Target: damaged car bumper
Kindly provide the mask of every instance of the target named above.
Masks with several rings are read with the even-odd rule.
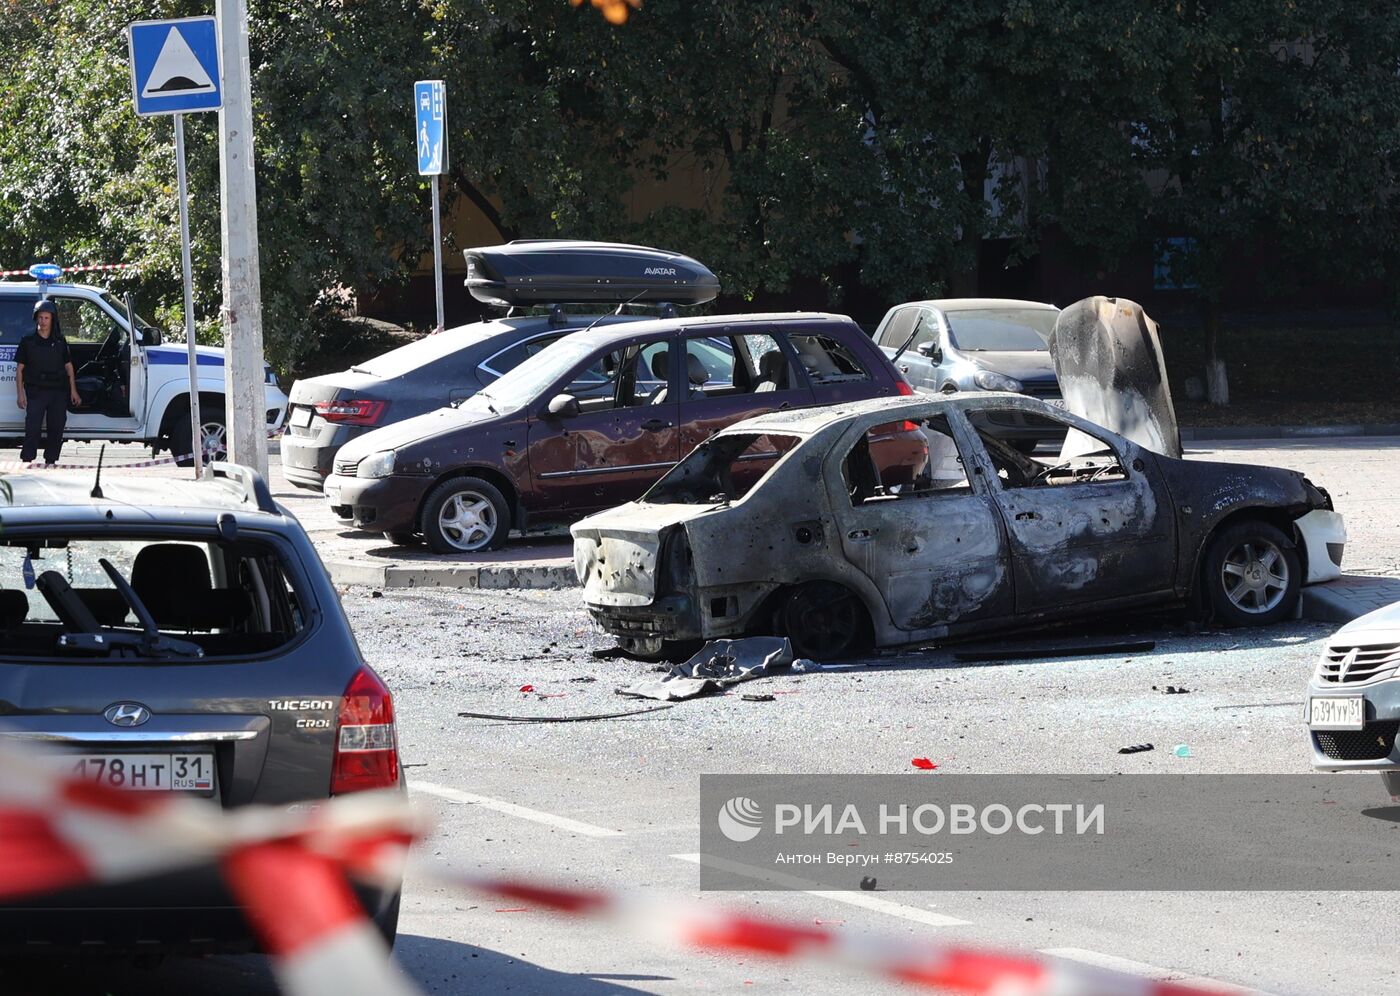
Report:
[[[416,527],[419,508],[431,480],[420,477],[393,476],[375,479],[365,479],[333,473],[324,482],[323,491],[333,514],[356,528],[378,532],[412,532]]]

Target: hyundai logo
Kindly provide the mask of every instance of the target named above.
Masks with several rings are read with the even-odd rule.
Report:
[[[104,712],[105,719],[113,725],[120,727],[135,727],[145,724],[151,717],[150,711],[142,705],[127,702],[114,704],[108,707]]]

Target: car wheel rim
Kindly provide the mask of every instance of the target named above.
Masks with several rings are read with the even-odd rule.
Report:
[[[1221,566],[1221,582],[1226,596],[1235,607],[1248,614],[1262,614],[1271,611],[1281,603],[1289,587],[1290,575],[1288,564],[1279,547],[1268,540],[1256,539],[1238,545],[1224,559]]]
[[[219,459],[226,453],[226,427],[218,423],[211,422],[201,425],[201,440],[202,452],[206,460]]]
[[[485,548],[494,537],[497,527],[497,515],[494,505],[484,496],[475,492],[459,492],[449,497],[443,504],[438,515],[439,530],[449,545],[464,552],[472,552]]]
[[[858,608],[852,595],[840,586],[823,584],[807,588],[795,595],[789,606],[787,629],[790,635],[796,635],[795,642],[814,657],[833,657],[844,653],[854,641],[860,622]]]

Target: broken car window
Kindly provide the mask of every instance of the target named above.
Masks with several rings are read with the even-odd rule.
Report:
[[[715,504],[736,501],[757,486],[798,442],[797,437],[770,434],[739,433],[718,436],[702,444],[656,483],[640,500],[652,504]]]
[[[816,387],[828,384],[866,381],[870,379],[870,374],[850,350],[831,337],[817,334],[790,335],[789,339],[810,381]]]
[[[143,656],[143,652],[118,638],[142,633],[139,617],[99,560],[109,561],[153,619],[160,636],[174,642],[199,646],[207,657],[259,654],[275,650],[293,639],[306,625],[304,605],[279,552],[267,543],[248,540],[197,542],[178,535],[133,538],[66,536],[50,531],[37,538],[8,534],[0,548],[0,657],[57,657],[87,660],[94,656]],[[60,636],[96,633],[106,637],[102,644],[77,651],[59,647]]]
[[[772,336],[759,334],[741,336],[718,336],[686,340],[687,371],[691,381],[689,395],[690,400],[783,390],[798,384],[787,359]]]
[[[844,480],[853,505],[972,493],[963,461],[945,416],[935,416],[924,419],[876,426],[867,431],[852,448],[843,466]]]
[[[1128,475],[1111,444],[1058,419],[1017,408],[984,408],[967,412],[968,420],[982,441],[1003,487],[1020,488],[1102,483],[1126,480]],[[1067,442],[1062,453],[1076,452],[1076,456],[1050,455],[1040,457],[1021,452],[1009,440],[1029,438],[1055,438],[1062,434],[1077,441],[1073,450]]]

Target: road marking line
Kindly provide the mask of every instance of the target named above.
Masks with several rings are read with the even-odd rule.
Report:
[[[1121,957],[1081,948],[1053,948],[1040,950],[1041,954],[1160,981],[1170,981],[1182,984],[1215,989],[1221,993],[1237,996],[1270,996],[1260,991],[1244,988],[1201,976],[1188,976],[1183,972]]]
[[[605,838],[623,836],[623,831],[606,828],[508,802],[425,781],[410,780],[410,790],[419,791],[452,801],[480,807],[586,836]]]
[[[824,890],[813,888],[814,882],[781,872],[751,866],[708,855],[689,853],[670,855],[675,859],[698,865],[703,865],[824,899],[937,927],[960,926],[969,925],[968,921],[894,902],[858,892]]]

